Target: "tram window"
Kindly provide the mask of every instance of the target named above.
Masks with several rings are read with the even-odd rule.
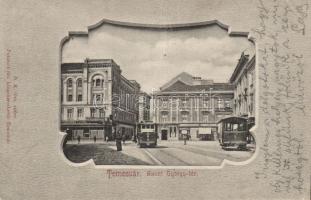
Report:
[[[239,131],[244,131],[245,129],[245,125],[246,124],[242,123],[240,124],[239,125]]]
[[[230,123],[226,123],[226,131],[232,131],[232,125],[234,125]]]
[[[225,128],[223,128],[227,131],[231,130],[230,129],[229,125],[231,125],[229,123],[225,123]]]
[[[238,129],[238,124],[232,124],[233,126],[233,131],[237,131]]]
[[[240,131],[244,128],[243,127],[242,128],[243,124],[239,124],[238,130]]]

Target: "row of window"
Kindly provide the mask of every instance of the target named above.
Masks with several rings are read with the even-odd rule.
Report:
[[[73,95],[72,94],[68,94],[67,96],[67,100],[68,102],[72,102],[73,100]],[[76,101],[79,102],[83,101],[82,100],[82,96],[83,98],[82,94],[78,94],[76,97]]]
[[[71,78],[70,77],[67,81],[67,97],[66,97],[68,102],[72,102],[73,100],[73,89],[72,91],[73,85],[73,79]],[[82,78],[80,78],[76,80],[77,92],[78,93],[76,97],[76,101],[80,102],[81,100],[82,102],[82,86],[83,86],[82,82]],[[92,81],[92,85],[95,87],[102,87],[104,82],[104,79],[100,76],[95,76]],[[99,99],[97,96],[96,97],[96,99]]]
[[[73,85],[73,81],[70,77],[67,81],[67,96],[66,98],[68,102],[72,102],[73,100],[73,91],[72,89]],[[78,94],[76,96],[76,101],[80,102],[81,100],[82,102],[82,78],[78,78],[80,79],[77,79],[76,83]]]
[[[97,76],[93,78],[92,82],[92,86],[97,87],[102,87],[104,82],[104,79],[100,77]],[[67,88],[72,88],[73,86],[73,82],[72,78],[69,78],[67,81]],[[78,78],[80,79],[77,79],[76,83],[77,87],[82,87],[82,78]]]
[[[180,117],[179,121],[183,122],[187,122],[190,121],[190,114],[185,112],[180,115]],[[170,122],[169,117],[167,113],[162,113],[160,120],[160,122]],[[208,122],[209,120],[209,115],[204,113],[203,112],[201,119],[202,122]],[[176,116],[171,116],[173,117],[173,121],[176,121]]]
[[[235,113],[237,114],[242,113],[247,114],[245,113],[250,113],[248,114],[253,115],[255,103],[254,93],[250,93],[248,97],[247,99],[247,96],[243,98],[242,95],[239,95],[237,99],[234,100]]]
[[[173,121],[171,122],[176,122],[176,116],[172,116],[172,120],[171,121],[168,115],[169,114],[162,114],[160,117],[160,122],[168,122]],[[179,120],[179,122],[189,122],[191,121],[191,117],[190,114],[181,114]],[[204,114],[204,113],[200,116],[200,120],[195,120],[193,121],[198,121],[206,123],[210,122],[210,119],[208,114]],[[216,119],[215,120],[217,121],[227,116],[225,115],[216,115]]]
[[[90,108],[90,114],[91,118],[104,118],[105,116],[105,112],[103,108],[98,109],[94,108]],[[69,119],[69,120],[74,118],[74,108],[67,108],[67,119]],[[84,118],[84,108],[77,108],[77,118],[80,119]]]
[[[105,116],[105,112],[103,108],[98,109],[94,108],[90,108],[91,110],[90,109],[90,114],[92,118],[104,118]]]
[[[214,102],[214,107],[223,108],[227,107],[231,107],[231,100],[217,99],[215,104]],[[172,107],[177,107],[177,103],[175,103],[170,103],[166,100],[160,102],[160,106],[164,107],[168,107],[172,104]],[[202,102],[202,106],[205,107],[213,107],[212,101],[207,100],[203,100]],[[178,105],[181,107],[185,107],[190,106],[190,101],[183,101]],[[196,101],[194,101],[194,107],[198,106],[197,105]]]
[[[92,98],[92,102],[95,103],[100,104],[98,103],[103,103],[104,95],[105,94],[99,93],[97,94],[93,94]],[[76,97],[76,100],[77,102],[81,102],[83,100],[83,96],[82,94],[78,94]],[[67,100],[68,102],[72,102],[73,100],[73,96],[72,94],[68,94],[67,96]]]
[[[70,77],[67,81],[67,88],[72,88],[73,86],[73,81]],[[80,79],[77,79],[76,83],[77,87],[82,87],[82,78],[78,78]]]
[[[67,119],[73,119],[74,111],[74,109],[72,108],[68,108],[67,111]],[[84,108],[78,108],[77,111],[77,118],[83,118],[84,116]]]

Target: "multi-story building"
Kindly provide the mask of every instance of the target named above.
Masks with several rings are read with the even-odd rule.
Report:
[[[158,135],[161,140],[176,139],[181,139],[183,134],[189,134],[192,140],[212,140],[216,139],[217,123],[219,120],[232,114],[233,85],[226,83],[215,83],[211,80],[203,79],[199,77],[194,77],[187,73],[183,72],[161,87],[160,90],[152,94],[153,119],[158,125]]]
[[[145,92],[140,92],[138,100],[139,114],[139,122],[145,121],[149,121],[150,119],[150,104],[151,96],[149,95]]]
[[[140,85],[135,81],[128,80],[122,76],[120,66],[115,63],[112,59],[87,59],[82,63],[63,63],[61,66],[61,80],[62,86],[61,95],[62,99],[61,110],[61,129],[70,133],[71,138],[92,138],[95,136],[98,138],[113,139],[116,131],[120,131],[130,137],[135,133],[135,127],[138,117],[138,108],[136,100],[140,90]]]
[[[235,116],[247,117],[250,124],[250,126],[254,125],[255,111],[255,55],[250,56],[242,53],[237,65],[230,79],[230,83],[234,85],[234,101],[233,112]]]

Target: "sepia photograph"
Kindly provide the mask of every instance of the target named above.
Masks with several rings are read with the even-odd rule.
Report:
[[[281,0],[159,0],[155,1],[145,0],[47,0],[0,1],[0,114],[0,200],[102,200],[260,200],[308,200],[311,194],[310,158],[311,102],[311,50],[311,19],[310,0],[285,1]]]
[[[93,159],[96,165],[145,165],[168,166],[220,166],[225,159],[236,162],[248,160],[254,154],[256,142],[250,130],[255,124],[255,43],[247,38],[247,34],[230,34],[227,26],[217,21],[185,24],[153,25],[127,23],[103,19],[98,24],[88,27],[89,32],[69,32],[62,45],[61,82],[61,131],[66,134],[63,145],[65,157],[72,162],[79,163]]]

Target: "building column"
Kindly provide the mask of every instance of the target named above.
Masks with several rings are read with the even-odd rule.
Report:
[[[82,95],[82,100],[84,104],[87,104],[88,98],[88,88],[89,90],[88,83],[88,70],[87,65],[84,65],[83,68],[82,84],[83,90],[82,88],[83,92],[82,93],[83,97]]]
[[[72,107],[73,111],[73,120],[77,120],[78,119],[77,108],[78,107]]]
[[[66,120],[67,120],[67,107],[63,107],[62,110],[63,108],[63,117],[62,115],[63,118],[61,119]]]
[[[66,80],[63,84],[63,102],[66,103],[67,103],[67,84]]]
[[[193,99],[191,96],[190,101],[190,110],[191,116],[190,117],[190,121],[193,122]]]
[[[72,102],[76,102],[77,94],[76,80],[73,80],[73,93],[72,97],[73,95]]]
[[[156,96],[156,102],[155,100],[156,104],[156,117],[158,124],[160,122],[159,113],[159,100]]]
[[[83,86],[82,91],[82,100],[84,104],[87,104],[87,100],[88,98],[87,96],[88,94],[87,95],[88,91],[87,79],[86,81],[83,77],[82,88]]]
[[[172,102],[173,104],[172,100],[173,101],[171,96],[170,101],[170,122],[171,124],[173,122],[172,117],[172,113],[173,115],[172,110]]]
[[[176,122],[179,123],[179,103],[180,99],[179,98],[175,99],[177,100],[176,105]],[[176,129],[176,131],[177,131],[177,130]]]
[[[197,98],[197,122],[200,122],[200,102],[201,98]]]
[[[87,89],[88,87],[87,92],[87,104],[91,104],[92,103],[91,100],[92,102],[91,93],[91,80],[89,80],[87,84]]]

